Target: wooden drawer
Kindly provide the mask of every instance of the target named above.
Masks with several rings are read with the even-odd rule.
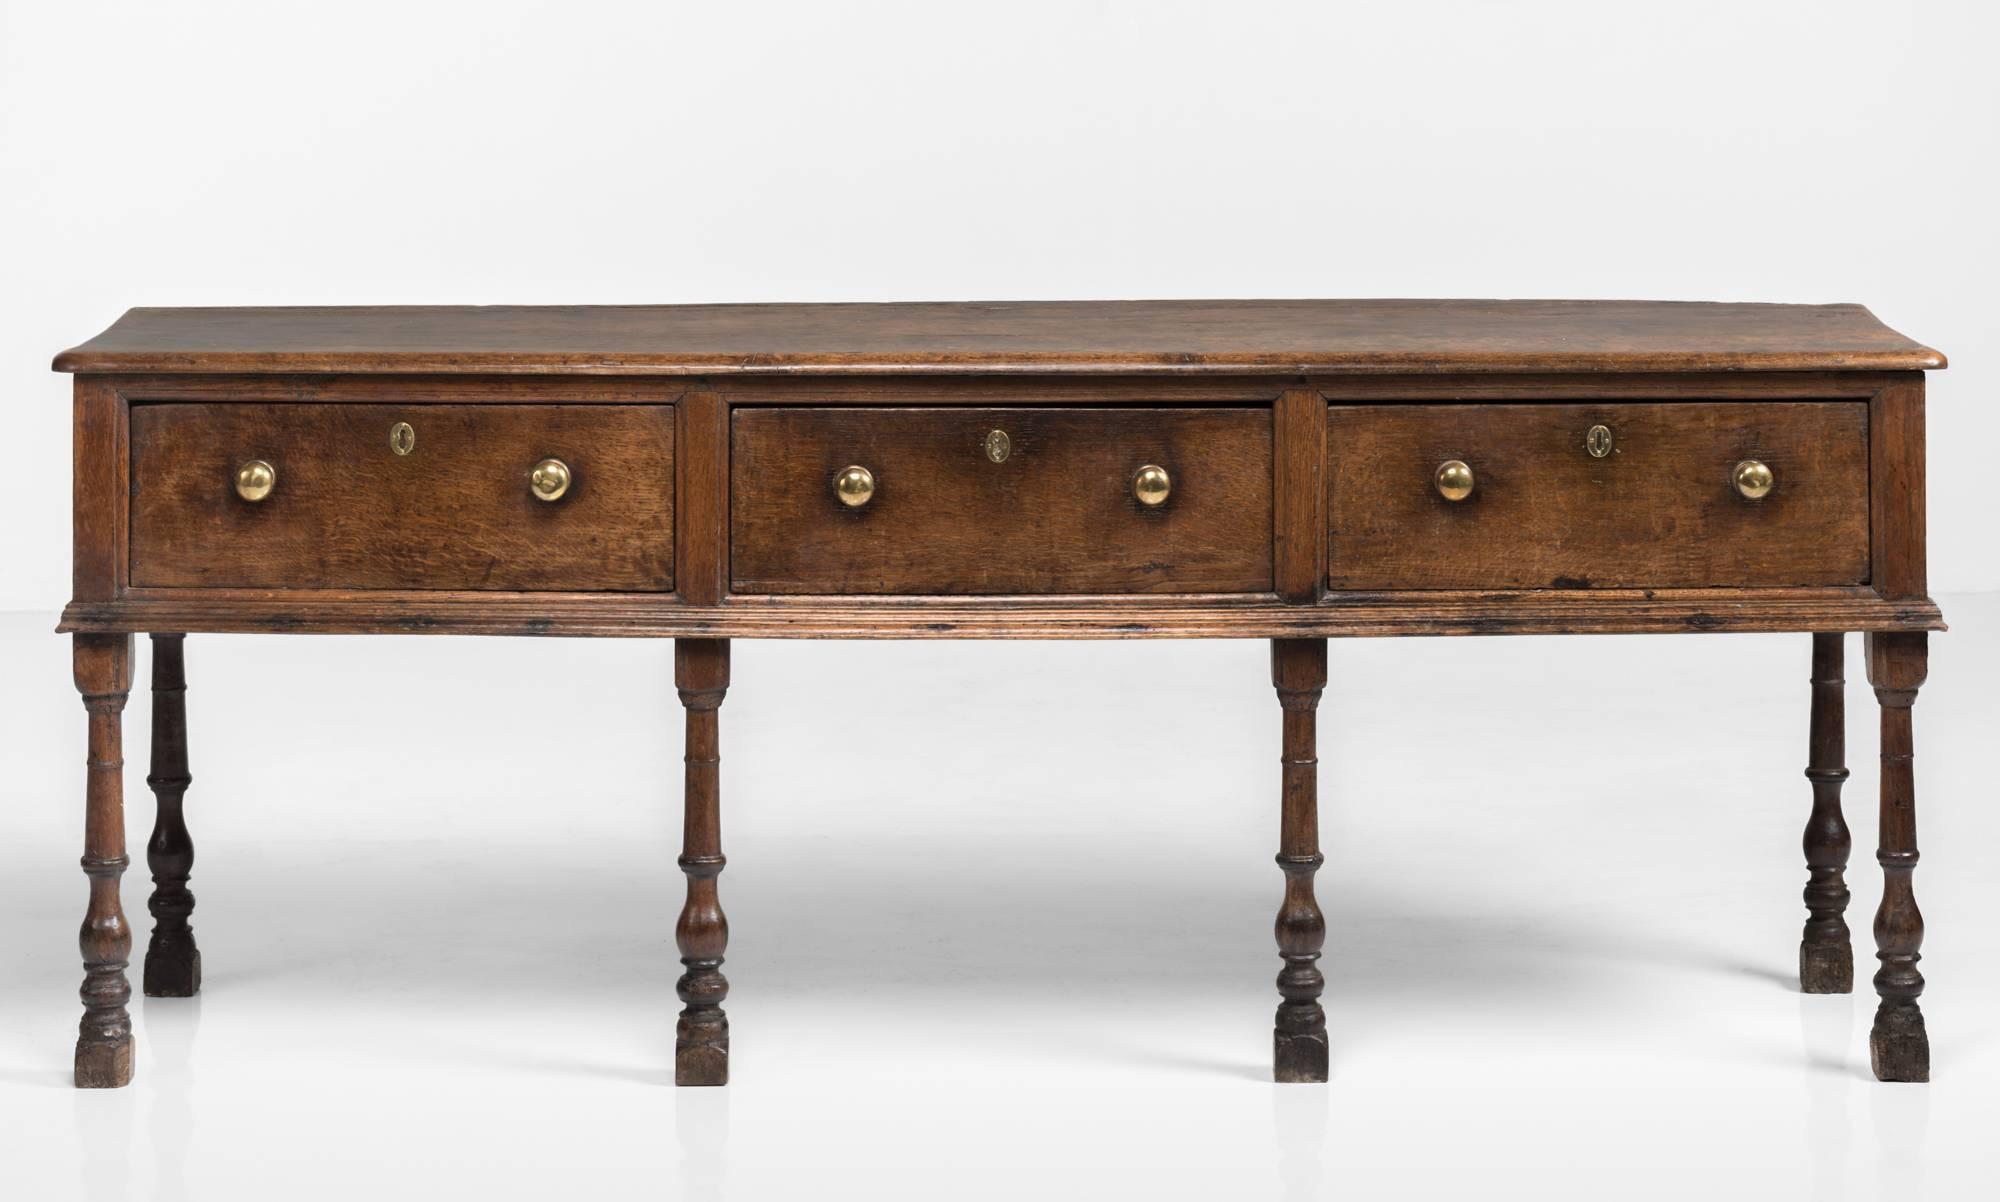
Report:
[[[1328,430],[1330,587],[1349,590],[1854,585],[1869,578],[1867,406],[1864,402],[1698,403],[1417,405],[1333,406]],[[1473,493],[1457,503],[1442,496],[1435,473],[1448,460],[1461,460],[1473,471]],[[1735,466],[1752,458],[1769,466],[1775,483],[1761,499],[1747,499],[1735,486]],[[1586,445],[1598,424],[1609,430],[1609,452],[1597,458]]]
[[[748,593],[871,594],[1264,593],[1272,588],[1272,419],[1265,408],[838,408],[737,408],[731,431],[731,566],[734,590]],[[875,492],[866,504],[850,508],[835,495],[834,478],[852,464],[872,473]],[[1134,476],[1148,464],[1166,469],[1170,492],[1153,508],[1135,499]]]
[[[130,581],[138,587],[205,587],[666,592],[673,588],[674,411],[671,405],[412,405],[241,403],[141,403],[132,408]],[[272,464],[277,478],[268,496],[254,504],[238,495],[234,481],[239,466],[255,458]],[[530,473],[545,458],[560,459],[572,472],[567,492],[551,502],[531,492]],[[407,455],[391,447],[392,426],[407,422],[415,436]]]

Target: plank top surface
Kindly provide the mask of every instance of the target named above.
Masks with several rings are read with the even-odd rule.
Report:
[[[1888,328],[1863,306],[1633,301],[1469,300],[1180,300],[1176,301],[773,304],[650,306],[555,306],[136,308],[96,337],[57,356],[53,368],[63,372],[552,373],[615,375],[849,374],[1221,374],[1915,370],[1944,368],[1944,356]]]

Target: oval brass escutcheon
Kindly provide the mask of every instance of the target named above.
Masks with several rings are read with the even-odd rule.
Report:
[[[1004,463],[1011,455],[1011,440],[1004,430],[994,429],[987,434],[984,443],[985,456],[995,464]]]
[[[409,423],[400,421],[392,426],[389,437],[389,441],[392,451],[399,456],[406,456],[414,450],[415,436],[413,427]]]
[[[1604,458],[1610,454],[1613,448],[1613,436],[1608,426],[1598,423],[1589,429],[1586,439],[1586,448],[1591,457]]]

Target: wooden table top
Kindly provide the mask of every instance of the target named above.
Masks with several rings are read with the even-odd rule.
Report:
[[[1623,301],[1477,300],[1182,300],[1176,301],[568,306],[137,308],[97,337],[56,357],[53,367],[63,372],[550,373],[614,375],[835,374],[1212,374],[1919,370],[1945,367],[1944,356],[1886,327],[1863,306]]]

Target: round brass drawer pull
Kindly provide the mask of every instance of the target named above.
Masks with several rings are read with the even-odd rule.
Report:
[[[1167,470],[1157,465],[1148,464],[1140,468],[1133,478],[1132,485],[1133,496],[1140,503],[1148,507],[1158,507],[1167,501],[1171,492],[1172,482]]]
[[[869,469],[858,465],[851,465],[839,471],[834,480],[835,493],[841,503],[851,508],[857,508],[867,505],[873,498],[876,488],[875,477]]]
[[[539,500],[552,503],[562,498],[571,486],[574,477],[568,465],[558,458],[547,458],[536,464],[531,471],[529,481],[531,492]]]
[[[1470,497],[1474,491],[1476,482],[1473,470],[1462,460],[1453,459],[1445,462],[1437,468],[1434,479],[1437,490],[1444,499],[1451,502],[1460,502]]]
[[[1734,485],[1739,494],[1748,500],[1759,500],[1768,495],[1774,487],[1775,477],[1769,466],[1757,459],[1746,459],[1736,464],[1732,473]]]
[[[277,477],[274,466],[262,459],[252,459],[241,465],[235,473],[234,486],[237,493],[243,500],[254,503],[262,502],[270,495],[275,486]]]

